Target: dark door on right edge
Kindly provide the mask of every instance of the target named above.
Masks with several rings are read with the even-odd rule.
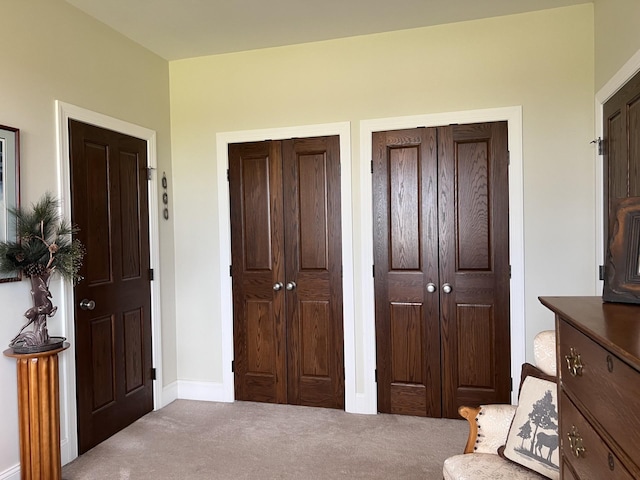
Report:
[[[457,408],[462,405],[508,402],[510,394],[510,353],[507,122],[493,122],[373,133],[373,165],[374,243],[378,397],[378,409],[382,412],[425,416],[458,418]]]
[[[608,238],[612,231],[612,223],[615,219],[614,205],[616,199],[640,196],[640,73],[638,73],[604,104],[603,112],[604,158],[604,225],[605,231],[604,244],[606,249]]]

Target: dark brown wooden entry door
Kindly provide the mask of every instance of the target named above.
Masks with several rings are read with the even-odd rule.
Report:
[[[374,252],[375,274],[378,405],[380,412],[456,418],[459,405],[508,402],[510,393],[508,199],[507,122],[485,123],[373,133]]]
[[[640,73],[638,73],[604,104],[603,112],[604,118],[603,124],[604,146],[602,153],[604,154],[604,224],[605,232],[604,245],[606,250],[608,238],[612,231],[612,225],[615,220],[614,204],[616,199],[640,196]]]
[[[343,345],[339,156],[339,137],[317,137],[316,138],[236,144],[229,145],[234,322],[235,399],[336,408],[344,408]]]
[[[146,141],[71,120],[69,124],[72,197],[72,221],[80,227],[78,237],[86,247],[85,261],[80,273],[85,278],[74,288],[75,306],[76,370],[79,452],[83,453],[153,409],[151,333],[150,267],[148,218]],[[82,300],[91,305],[81,308]]]

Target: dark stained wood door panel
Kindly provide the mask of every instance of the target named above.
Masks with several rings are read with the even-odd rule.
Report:
[[[457,418],[457,409],[461,404],[474,405],[508,401],[510,391],[508,201],[508,162],[506,121],[493,123],[416,129],[373,133],[374,245],[378,387],[378,405],[381,412]]]
[[[318,138],[231,144],[229,149],[234,317],[235,394],[237,399],[336,408],[344,408],[343,349],[339,151],[339,137],[316,137]]]
[[[603,108],[604,162],[604,208],[605,250],[607,245],[607,241],[613,231],[613,222],[615,222],[615,200],[630,197],[640,197],[640,73],[638,73],[630,80],[604,104]]]
[[[373,174],[375,295],[378,390],[378,408],[381,412],[441,417],[440,331],[438,292],[427,292],[426,286],[430,283],[438,285],[437,152],[437,134],[436,129],[420,129],[373,133],[374,166]]]
[[[440,287],[443,390],[443,416],[456,418],[458,406],[508,402],[510,393],[510,293],[508,210],[508,150],[506,121],[493,123],[451,126],[439,128],[439,219],[440,277],[442,284],[451,284],[451,292],[447,293]]]
[[[152,376],[150,262],[149,248],[146,141],[71,120],[69,124],[72,191],[72,221],[80,227],[78,237],[86,247],[85,261],[80,273],[84,278],[74,289],[79,452],[83,453],[152,410],[153,406]],[[82,299],[94,300],[94,310],[82,310],[78,305]]]
[[[282,179],[281,146],[279,142],[258,142],[245,144],[233,144],[229,146],[230,188],[234,314],[234,347],[235,395],[237,399],[279,403],[286,403],[286,364],[284,302],[284,292],[282,284],[277,292],[273,287],[284,279],[284,259],[282,251],[284,239],[282,200]]]

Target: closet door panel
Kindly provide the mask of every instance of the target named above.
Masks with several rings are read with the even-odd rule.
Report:
[[[442,287],[440,291],[443,373],[443,416],[457,418],[458,406],[508,402],[510,390],[510,347],[508,215],[508,158],[506,121],[485,124],[457,125],[439,128],[439,169],[440,275],[441,285],[450,285],[450,291]]]
[[[342,278],[339,136],[283,140],[283,160],[285,209],[287,337],[288,359],[288,403],[344,409],[344,354],[342,303]]]
[[[382,412],[440,417],[440,349],[438,295],[427,290],[427,284],[438,285],[437,213],[437,170],[436,129],[417,129],[374,133],[373,140],[374,161],[373,166],[375,295],[378,393],[378,410]]]
[[[274,290],[274,286],[284,278],[284,245],[281,148],[279,142],[269,141],[243,144],[233,144],[229,146],[229,167],[232,237],[232,275],[234,319],[234,349],[235,399],[279,403],[287,403],[286,381],[286,334],[284,316],[285,299],[284,290]]]

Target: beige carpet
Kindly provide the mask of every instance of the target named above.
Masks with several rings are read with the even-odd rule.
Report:
[[[359,415],[328,409],[244,402],[236,402],[231,404],[178,400],[163,409],[149,414],[64,467],[62,476],[64,480],[186,479],[190,480],[229,479],[386,479],[442,479],[442,463],[446,457],[462,452],[467,436],[466,422],[462,420],[434,419],[394,415]]]

